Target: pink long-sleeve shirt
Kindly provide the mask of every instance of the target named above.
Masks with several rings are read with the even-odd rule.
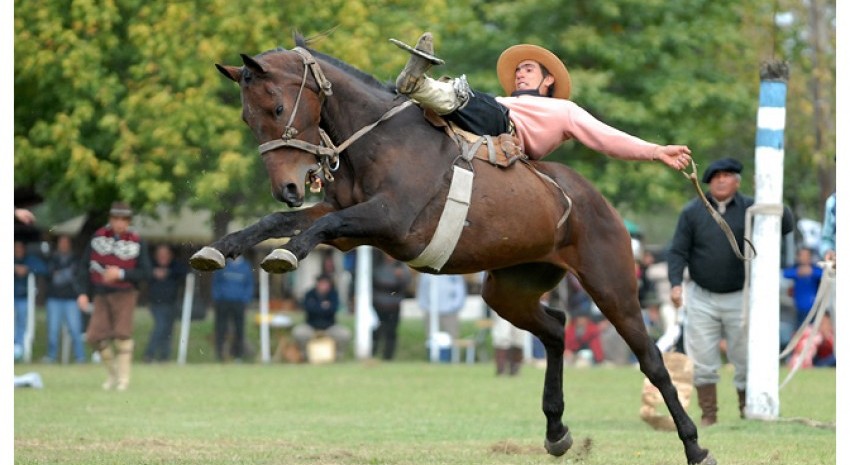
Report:
[[[533,160],[541,159],[556,149],[559,145],[568,140],[575,139],[593,150],[616,158],[630,160],[651,160],[657,144],[650,143],[612,127],[598,120],[585,110],[569,100],[525,95],[517,97],[496,97],[497,101],[511,110],[509,116],[514,125],[524,151]]]

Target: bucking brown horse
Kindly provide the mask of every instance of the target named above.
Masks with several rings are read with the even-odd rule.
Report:
[[[546,418],[545,449],[552,455],[561,456],[573,445],[570,430],[562,421],[564,410],[563,387],[564,313],[540,304],[541,295],[556,286],[571,270],[634,353],[644,374],[659,389],[675,423],[689,464],[715,464],[713,457],[698,444],[697,429],[681,405],[661,355],[645,328],[638,299],[630,237],[619,214],[589,182],[564,164],[525,160],[507,167],[465,157],[456,139],[424,118],[422,111],[393,88],[337,59],[308,48],[299,37],[296,48],[271,50],[254,57],[242,55],[243,67],[216,65],[221,73],[240,85],[244,120],[260,144],[260,154],[268,172],[273,196],[290,207],[302,207],[306,185],[324,189],[323,201],[307,208],[271,213],[244,230],[229,234],[197,252],[190,261],[194,268],[207,271],[223,268],[226,257],[235,257],[265,239],[287,237],[291,240],[265,258],[261,266],[269,272],[289,272],[320,243],[346,251],[361,245],[372,245],[422,272],[458,274],[487,271],[481,297],[501,317],[540,338],[548,354],[541,407]],[[457,182],[459,168],[467,175]]]

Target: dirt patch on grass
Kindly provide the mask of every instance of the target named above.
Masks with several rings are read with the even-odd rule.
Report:
[[[506,455],[539,455],[541,452],[541,446],[537,446],[525,444],[521,444],[508,440],[504,440],[490,445],[490,451],[495,454]],[[593,448],[593,440],[589,437],[585,437],[579,445],[574,445],[568,453],[572,460],[580,462],[588,459]]]
[[[541,448],[540,446],[535,446],[524,444],[519,444],[509,440],[505,440],[492,444],[489,449],[492,453],[504,455],[519,455],[540,454]]]

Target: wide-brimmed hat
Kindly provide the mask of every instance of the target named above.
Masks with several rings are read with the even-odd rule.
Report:
[[[123,202],[116,201],[112,203],[109,213],[109,217],[130,218],[133,216],[133,212],[129,205]]]
[[[497,62],[497,74],[500,84],[508,96],[515,90],[515,76],[517,64],[525,60],[533,60],[544,66],[555,79],[554,98],[569,99],[571,91],[571,78],[565,65],[554,53],[540,46],[529,44],[519,44],[508,48],[501,54]]]

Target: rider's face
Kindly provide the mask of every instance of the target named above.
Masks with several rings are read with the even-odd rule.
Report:
[[[544,77],[542,69],[539,63],[533,60],[524,60],[517,65],[515,72],[515,90],[532,90],[537,89],[541,95],[547,95],[549,87],[554,83],[554,77],[550,75]]]

